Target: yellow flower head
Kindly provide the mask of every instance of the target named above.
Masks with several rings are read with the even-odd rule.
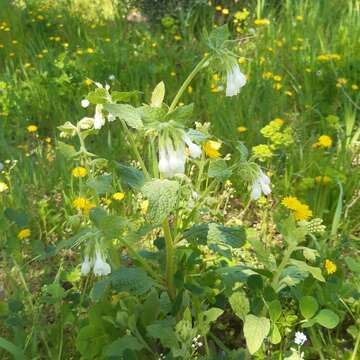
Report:
[[[30,237],[31,235],[31,230],[27,228],[25,228],[21,230],[20,231],[17,236],[20,240],[22,240]]]
[[[211,158],[218,158],[221,156],[221,152],[220,154],[219,150],[222,144],[219,142],[208,140],[203,146],[203,148],[205,152],[206,155]]]
[[[274,75],[273,77],[274,81],[279,82],[283,79],[282,78],[280,75]]]
[[[0,193],[7,191],[9,188],[7,184],[3,182],[0,182]]]
[[[87,169],[83,167],[77,167],[72,170],[72,174],[73,176],[78,178],[81,177],[81,178],[86,176],[87,174]]]
[[[243,133],[247,131],[247,128],[243,126],[239,126],[237,129],[237,130],[239,133]]]
[[[113,194],[112,197],[115,200],[120,201],[124,199],[125,195],[125,194],[121,192],[117,192]]]
[[[312,217],[313,214],[308,205],[304,204],[300,204],[300,205],[296,210],[294,213],[294,215],[296,220],[307,220]]]
[[[35,125],[29,125],[28,127],[27,125],[27,130],[28,132],[33,133],[37,131],[38,129],[39,128]]]
[[[297,210],[301,204],[301,203],[297,198],[292,196],[284,197],[281,203],[282,205],[291,210]]]
[[[86,86],[90,86],[91,85],[93,81],[89,79],[85,79],[84,82],[84,83]]]
[[[336,264],[331,261],[332,260],[326,259],[324,265],[328,275],[335,273],[336,272],[337,268]]]
[[[255,25],[260,26],[264,25],[268,25],[270,24],[270,20],[268,19],[256,19],[254,22]]]
[[[92,48],[87,48],[87,53],[89,54],[93,54],[94,53],[94,49]]]
[[[318,139],[317,143],[314,144],[313,147],[318,148],[318,147],[323,148],[330,148],[332,145],[332,138],[330,136],[326,135],[321,135]]]
[[[229,9],[225,8],[222,9],[222,14],[225,15],[229,15]]]
[[[259,144],[259,145],[252,147],[252,153],[253,153],[255,157],[259,158],[259,160],[263,161],[268,158],[270,158],[274,155],[269,145],[263,144]]]
[[[74,199],[73,204],[74,207],[79,210],[83,210],[86,213],[88,213],[90,209],[95,207],[96,206],[87,199],[83,197],[78,197]]]
[[[303,20],[303,16],[299,15],[297,17],[296,15],[296,19],[298,22],[302,22]]]
[[[236,20],[241,21],[246,19],[249,15],[249,11],[247,9],[243,9],[243,11],[237,11],[234,16]]]

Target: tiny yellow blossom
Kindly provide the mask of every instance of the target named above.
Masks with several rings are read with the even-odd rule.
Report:
[[[264,25],[268,25],[270,24],[270,20],[268,19],[256,19],[254,22],[255,25],[260,26]]]
[[[89,54],[93,54],[94,53],[94,49],[92,48],[87,48],[87,53]]]
[[[218,5],[214,8],[218,11],[222,11],[222,7],[219,5]]]
[[[246,62],[246,58],[244,57],[240,57],[238,60],[239,64],[245,64]]]
[[[351,84],[351,89],[355,91],[359,90],[359,86],[355,84],[353,84],[352,86]]]
[[[182,39],[183,38],[179,35],[174,35],[174,40],[177,41],[181,41]]]
[[[220,148],[222,144],[219,142],[208,140],[204,145],[203,147],[206,155],[211,158],[218,158],[222,155],[221,154],[219,151]]]
[[[331,178],[329,176],[325,175],[323,176],[317,176],[315,177],[315,181],[319,184],[327,185],[327,184],[331,182]]]
[[[282,78],[280,75],[274,75],[273,77],[274,81],[279,82],[283,79]]]
[[[237,11],[234,16],[236,20],[237,19],[239,21],[245,20],[249,15],[250,14],[248,10],[247,9],[243,9],[243,11]]]
[[[33,133],[37,131],[38,129],[39,128],[35,125],[29,125],[28,127],[27,125],[27,130],[29,133]]]
[[[282,89],[281,88],[284,86],[282,84],[277,82],[278,83],[273,84],[273,88],[278,91]]]
[[[81,178],[86,176],[87,174],[87,169],[83,167],[79,166],[81,167],[77,167],[72,170],[72,174],[73,176],[78,178],[81,177]]]
[[[190,84],[187,89],[188,94],[190,94],[190,96],[193,92],[193,88]]]
[[[326,259],[324,265],[328,275],[335,273],[336,272],[337,268],[336,264],[331,261],[332,260]]]
[[[303,21],[303,16],[302,15],[298,15],[297,17],[296,15],[296,21],[301,22]]]
[[[27,228],[25,228],[21,230],[20,231],[17,236],[20,240],[22,240],[30,237],[31,235],[31,230]]]
[[[239,133],[243,133],[247,131],[247,128],[243,126],[239,126],[237,129],[237,130]]]
[[[9,188],[7,184],[3,182],[0,182],[0,193],[7,191]]]
[[[292,97],[293,95],[294,94],[290,91],[285,91],[284,94],[289,97]]]
[[[225,8],[223,9],[222,10],[222,14],[225,15],[229,15],[229,9]]]
[[[117,192],[113,194],[112,197],[114,200],[119,201],[123,200],[125,196],[125,194],[121,192]]]
[[[268,71],[269,72],[264,72],[262,75],[263,79],[269,79],[273,77],[273,73]]]

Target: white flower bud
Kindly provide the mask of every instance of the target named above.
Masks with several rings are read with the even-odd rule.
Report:
[[[91,263],[89,257],[90,256],[86,256],[85,255],[84,260],[81,266],[81,271],[82,275],[86,275],[90,272],[91,268]]]
[[[81,105],[83,108],[87,108],[90,104],[89,100],[85,99],[81,100]]]

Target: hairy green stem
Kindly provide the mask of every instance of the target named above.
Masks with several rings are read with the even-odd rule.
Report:
[[[139,152],[134,138],[131,132],[125,122],[126,121],[121,120],[122,125],[125,132],[130,143],[130,145],[134,154],[136,158],[139,162],[143,172],[146,178],[149,179],[151,178],[143,160]]]
[[[359,346],[360,342],[360,331],[357,337],[353,352],[352,353],[351,359],[349,360],[355,360],[357,356]]]
[[[174,270],[174,246],[170,228],[168,221],[168,219],[165,219],[162,224],[164,235],[165,240],[166,256],[166,281],[170,298],[173,299],[175,298],[175,290],[173,282]]]
[[[289,246],[285,252],[282,260],[279,266],[276,271],[272,281],[272,287],[276,290],[279,284],[278,284],[280,276],[282,272],[288,263],[292,253],[294,251],[295,247],[293,246]]]
[[[171,104],[168,111],[169,113],[173,111],[178,103],[181,97],[189,85],[192,80],[196,75],[202,68],[208,59],[206,55],[195,67],[185,80],[184,82],[178,91]]]

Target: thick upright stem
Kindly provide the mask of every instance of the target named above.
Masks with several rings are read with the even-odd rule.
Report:
[[[201,70],[205,63],[208,59],[209,58],[205,56],[195,67],[185,80],[178,92],[174,98],[170,106],[168,111],[169,113],[173,111],[178,103],[182,95],[185,91],[189,85],[192,80],[200,70]]]
[[[175,290],[173,282],[174,270],[174,246],[170,228],[169,226],[168,219],[165,219],[162,224],[164,235],[165,240],[166,258],[166,281],[170,298],[173,299],[175,298]]]

